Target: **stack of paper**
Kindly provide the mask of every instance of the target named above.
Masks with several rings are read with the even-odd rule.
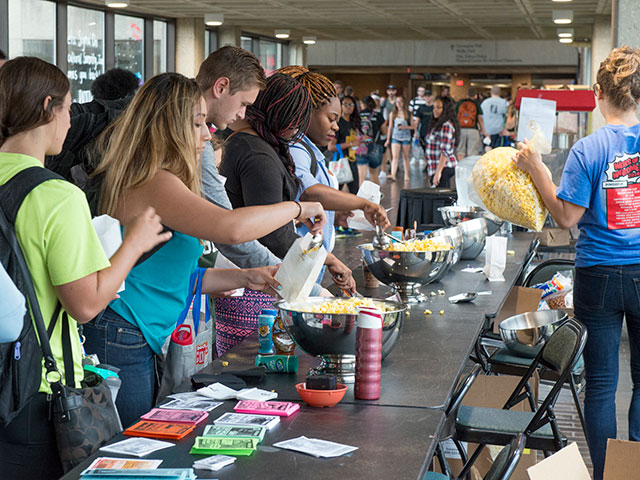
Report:
[[[95,459],[87,469],[156,469],[162,462],[162,460],[143,460],[124,458],[100,457]]]
[[[246,456],[250,455],[256,450],[258,442],[257,438],[239,437],[235,438],[231,437],[206,437],[197,437],[194,445],[190,451],[191,454],[203,454],[207,455],[216,454],[222,454],[240,456]]]
[[[197,425],[208,418],[208,413],[205,411],[183,410],[158,408],[154,408],[149,412],[141,416],[141,419],[159,422],[182,423],[193,425]]]
[[[86,470],[81,473],[81,479],[86,480],[108,479],[111,480],[136,480],[140,479],[149,480],[196,480],[195,471],[191,468],[174,468],[172,469],[167,468],[163,469],[96,469]]]
[[[215,383],[197,390],[198,394],[213,400],[223,401],[232,399],[243,400],[265,401],[277,398],[277,392],[273,392],[261,389],[255,387],[247,388],[237,391],[226,386],[220,383]]]
[[[246,401],[239,401],[234,408],[234,410],[239,413],[262,414],[281,416],[289,416],[301,409],[300,405],[292,402],[278,402]]]
[[[255,438],[260,442],[264,439],[264,435],[266,431],[266,428],[261,426],[251,426],[229,425],[207,425],[202,436],[227,437],[240,437]]]
[[[252,426],[261,426],[269,430],[279,423],[280,420],[278,416],[264,415],[258,415],[234,413],[227,412],[214,421],[215,425],[229,425]]]
[[[190,393],[189,396],[181,396],[159,406],[160,408],[165,409],[190,410],[203,411],[210,411],[223,404],[222,402],[214,401],[212,399],[201,396],[194,393]]]
[[[175,446],[175,444],[168,442],[143,438],[130,438],[108,445],[101,447],[100,450],[112,453],[131,455],[141,457],[162,449]]]
[[[125,435],[133,436],[159,438],[179,440],[183,438],[195,429],[195,425],[161,422],[143,420],[124,430]]]
[[[308,454],[317,457],[331,458],[340,456],[349,453],[358,449],[359,448],[333,442],[317,439],[312,439],[302,436],[297,438],[275,443],[274,446],[280,448],[292,450]]]
[[[200,460],[196,460],[193,465],[193,469],[199,469],[206,470],[217,471],[228,465],[232,464],[236,461],[235,457],[224,455],[214,455]]]

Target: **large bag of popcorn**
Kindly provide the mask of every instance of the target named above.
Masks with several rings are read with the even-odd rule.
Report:
[[[492,150],[481,157],[473,168],[472,175],[474,188],[487,209],[502,219],[535,231],[540,231],[544,224],[548,212],[528,173],[520,169],[513,163],[512,158],[518,151],[512,147],[501,147]],[[547,172],[550,178],[551,172],[547,168]]]

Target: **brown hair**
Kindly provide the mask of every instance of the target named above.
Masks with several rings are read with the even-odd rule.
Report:
[[[14,135],[37,128],[50,122],[54,116],[54,110],[62,106],[66,95],[69,91],[69,82],[66,76],[59,68],[36,57],[18,57],[5,63],[0,70],[0,145],[4,144],[5,140]],[[48,97],[52,97],[45,110],[44,106],[44,100]]]
[[[209,90],[218,79],[222,77],[229,78],[231,95],[240,90],[246,90],[252,87],[257,87],[262,90],[266,85],[266,76],[263,68],[254,54],[238,47],[232,46],[225,46],[215,51],[209,55],[201,65],[196,78],[197,83],[203,92]]]
[[[127,190],[138,187],[149,181],[162,169],[176,175],[193,193],[200,194],[201,175],[196,156],[193,128],[193,111],[202,94],[195,81],[177,73],[164,73],[151,78],[140,89],[126,109],[98,138],[97,149],[102,158],[93,175],[104,175],[100,212],[114,216],[120,201]]]
[[[608,56],[600,65],[597,75],[597,82],[603,93],[608,99],[612,105],[621,110],[626,111],[637,107],[637,103],[640,96],[640,50],[626,45],[615,49]]]
[[[396,98],[401,98],[403,103],[402,112],[403,115],[408,124],[411,124],[411,117],[409,113],[408,104],[404,96],[399,96]],[[397,101],[394,103],[394,107],[392,113],[397,117],[400,111]]]
[[[332,98],[337,98],[338,96],[335,86],[336,82],[332,82],[325,76],[319,73],[311,72],[306,68],[301,66],[288,66],[277,69],[277,72],[287,75],[295,79],[308,89],[314,109],[320,108],[329,103]]]

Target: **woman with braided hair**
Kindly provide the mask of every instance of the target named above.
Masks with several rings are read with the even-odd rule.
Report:
[[[333,225],[348,228],[347,218],[353,215],[352,210],[363,210],[368,221],[373,225],[377,224],[386,229],[390,224],[386,212],[381,206],[355,195],[338,190],[338,181],[328,170],[323,160],[323,154],[318,147],[326,147],[335,137],[338,127],[338,121],[341,115],[341,105],[334,84],[324,75],[310,71],[302,66],[287,66],[276,71],[290,76],[306,87],[309,92],[313,108],[308,129],[299,142],[290,145],[290,152],[296,167],[296,174],[301,182],[300,199],[312,199],[322,204],[329,220],[323,229],[324,245],[329,253],[333,249],[335,237]],[[300,234],[309,231],[304,227],[300,227]]]
[[[300,140],[309,126],[312,105],[308,90],[299,82],[284,74],[275,73],[267,79],[267,87],[259,93],[254,104],[247,108],[246,118],[233,123],[231,127],[217,134],[224,142],[220,172],[226,179],[225,188],[233,208],[255,205],[267,205],[284,201],[296,200],[301,183],[296,174],[296,168],[290,152],[290,144],[294,144]],[[258,240],[278,257],[282,259],[292,244],[299,237],[292,222],[263,237]],[[355,283],[349,269],[329,252],[325,263],[339,288],[355,290]]]

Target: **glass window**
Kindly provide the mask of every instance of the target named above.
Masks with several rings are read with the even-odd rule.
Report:
[[[281,66],[282,45],[279,43],[268,41],[269,40],[260,39],[259,44],[259,59],[261,64],[265,70],[266,75],[269,75]]]
[[[250,37],[245,36],[241,36],[241,48],[250,52],[252,52],[252,38]]]
[[[23,56],[35,56],[51,63],[55,63],[55,3],[51,1],[37,0],[9,0],[8,5],[9,47],[8,55],[12,57]]]
[[[154,75],[166,72],[167,69],[166,65],[167,59],[167,23],[162,21],[153,21],[153,34],[154,42],[153,40],[154,63]]]
[[[144,19],[138,17],[134,17],[116,14],[114,18],[115,67],[124,69],[133,73],[141,80],[143,79],[144,67],[144,46],[143,42],[144,32]]]
[[[68,36],[67,40],[68,46],[68,70],[67,75],[71,84],[71,94],[74,101],[81,102],[87,102],[92,100],[90,89],[92,83],[95,78],[104,72],[104,12],[72,6],[68,6]]]

